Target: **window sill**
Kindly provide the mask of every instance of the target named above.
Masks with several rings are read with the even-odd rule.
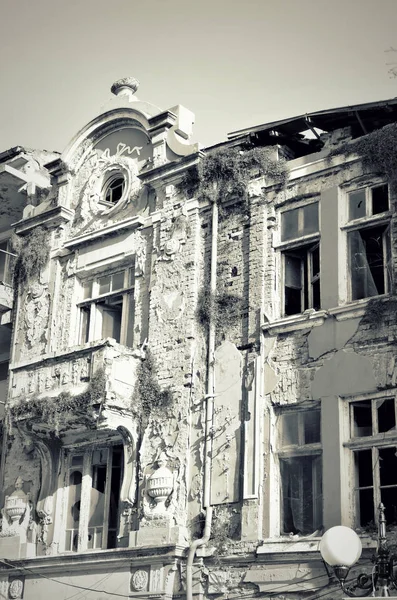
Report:
[[[389,302],[390,297],[387,293],[382,295],[374,296],[350,302],[350,303],[333,308],[327,311],[329,315],[335,317],[337,321],[341,321],[354,318],[361,318],[365,313],[368,305],[371,301],[375,299],[386,303]]]
[[[322,536],[310,537],[304,537],[295,536],[289,537],[285,537],[275,538],[266,540],[257,548],[256,555],[268,554],[280,552],[286,553],[291,552],[291,553],[302,552],[318,552],[318,546]]]
[[[312,309],[300,314],[282,318],[272,322],[262,324],[262,331],[271,334],[281,334],[310,328],[322,325],[328,317],[333,317],[338,321],[342,321],[350,319],[363,317],[366,311],[368,304],[373,300],[382,301],[387,304],[392,298],[387,294],[374,296],[329,309],[328,310],[322,309],[318,311]]]
[[[308,552],[318,552],[318,546],[323,536],[301,536],[303,537],[295,536],[290,537],[286,536],[285,537],[271,538],[263,541],[262,545],[258,546],[256,553],[258,555],[270,554],[280,552],[285,553]],[[359,535],[361,540],[363,549],[377,547],[377,540],[369,536],[370,535]]]
[[[310,328],[321,325],[323,324],[328,315],[328,311],[324,310],[315,311],[315,309],[307,311],[308,312],[283,318],[271,323],[264,323],[262,326],[262,330],[272,334],[285,333]]]

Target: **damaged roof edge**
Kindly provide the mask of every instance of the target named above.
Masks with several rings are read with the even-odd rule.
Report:
[[[16,146],[2,152],[0,152],[0,163],[4,162],[13,158],[19,154],[26,151],[25,147],[20,146]]]
[[[262,124],[234,131],[226,135],[229,141],[246,134],[264,131],[289,125],[296,133],[307,128],[307,119],[326,118],[340,118],[344,116],[353,115],[359,111],[364,111],[380,109],[388,109],[393,110],[397,105],[397,97],[391,99],[361,104],[355,105],[351,105],[313,112],[272,122]],[[348,120],[346,117],[346,125],[349,125]]]

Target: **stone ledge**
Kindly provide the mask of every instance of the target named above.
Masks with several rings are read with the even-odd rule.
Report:
[[[84,234],[71,239],[64,244],[64,248],[73,248],[94,241],[112,234],[117,233],[126,229],[134,229],[144,226],[146,219],[139,215],[113,224],[95,231],[88,232]]]
[[[327,310],[314,311],[313,311],[280,319],[271,323],[265,323],[261,326],[263,331],[271,334],[275,334],[291,332],[298,330],[306,329],[321,325],[323,324],[328,315]]]

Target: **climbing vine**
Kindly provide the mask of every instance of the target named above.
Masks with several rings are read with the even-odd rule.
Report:
[[[62,392],[58,395],[53,397],[33,397],[27,401],[24,399],[10,407],[10,414],[14,420],[28,420],[44,422],[54,428],[54,435],[58,436],[62,423],[67,421],[66,417],[72,415],[76,415],[84,420],[88,423],[92,421],[92,406],[99,403],[104,399],[106,388],[106,377],[103,369],[99,369],[92,377],[89,383],[86,391],[74,396],[67,392]]]
[[[14,267],[14,284],[23,284],[32,279],[37,279],[41,271],[46,265],[49,259],[50,251],[50,246],[48,238],[48,230],[42,226],[38,226],[23,238],[14,234],[11,239],[13,251],[18,255]]]
[[[373,172],[386,176],[388,180],[395,189],[397,186],[397,123],[392,123],[361,137],[357,139],[346,143],[331,152],[329,156],[358,154],[362,159],[364,167]]]
[[[271,148],[252,148],[244,151],[234,147],[226,147],[207,154],[201,158],[198,164],[188,169],[178,186],[180,191],[184,193],[189,197],[196,196],[200,199],[220,204],[225,201],[238,199],[244,213],[249,214],[250,210],[250,204],[248,192],[248,184],[255,175],[264,175],[273,179],[281,186],[285,186],[288,176],[288,172],[285,160],[275,160],[274,155]]]
[[[155,359],[149,348],[147,348],[145,357],[138,366],[136,382],[132,399],[132,411],[139,416],[142,422],[148,419],[151,414],[157,410],[166,408],[172,404],[173,399],[172,390],[168,387],[164,389],[160,386],[157,376],[157,367]]]
[[[206,285],[200,291],[198,298],[196,313],[196,317],[200,325],[206,330],[211,320],[212,320],[218,335],[224,333],[239,321],[242,303],[242,298],[239,296],[222,292],[211,293]]]

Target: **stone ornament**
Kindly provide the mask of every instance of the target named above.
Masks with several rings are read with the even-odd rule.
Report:
[[[152,499],[156,503],[152,513],[162,515],[167,513],[166,501],[172,492],[174,487],[174,482],[173,473],[166,466],[167,459],[165,454],[163,452],[157,461],[158,468],[149,478],[147,484],[147,493]]]
[[[49,310],[49,295],[45,287],[35,281],[30,288],[27,295],[25,307],[25,314],[24,325],[27,349],[29,350],[34,347],[39,348],[41,353],[44,350],[47,339],[48,320]]]
[[[14,579],[14,580],[10,582],[9,589],[9,595],[11,599],[15,599],[20,598],[22,597],[23,587],[23,581],[20,579]]]
[[[111,88],[111,92],[117,96],[123,89],[127,89],[131,95],[135,94],[139,87],[140,83],[136,78],[132,77],[124,77],[126,78],[121,78],[112,84]]]
[[[2,520],[1,535],[4,537],[10,537],[19,535],[22,543],[27,542],[27,532],[29,525],[31,513],[30,495],[25,493],[22,488],[24,483],[21,477],[18,477],[15,482],[15,489],[10,495],[5,497],[5,503],[2,512]]]
[[[148,585],[149,575],[148,577],[148,572],[142,569],[137,569],[132,576],[131,581],[131,586],[133,590],[138,591],[144,591],[147,589]]]

